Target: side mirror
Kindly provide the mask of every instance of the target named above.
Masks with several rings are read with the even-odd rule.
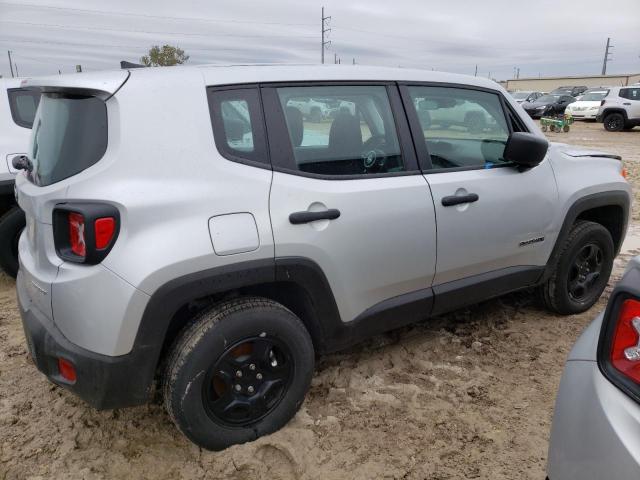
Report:
[[[26,155],[17,155],[12,158],[12,165],[14,169],[19,170],[24,170],[30,173],[33,169],[33,165],[31,161]]]
[[[530,133],[520,132],[515,132],[510,135],[505,147],[503,156],[505,160],[516,164],[522,169],[532,168],[541,163],[545,156],[549,145],[548,141],[545,139]]]

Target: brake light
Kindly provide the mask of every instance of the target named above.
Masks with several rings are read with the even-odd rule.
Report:
[[[615,328],[610,353],[610,359],[612,366],[626,377],[636,383],[640,385],[640,301],[633,299],[627,299],[622,303]]]
[[[59,257],[66,261],[83,264],[94,265],[102,262],[116,243],[120,228],[120,216],[117,208],[107,203],[88,203],[72,202],[57,205],[53,212],[53,231],[55,248]]]
[[[68,214],[69,234],[70,248],[73,253],[81,257],[86,257],[85,225],[84,216],[75,212],[71,212]]]
[[[110,243],[115,233],[116,223],[114,217],[104,217],[96,219],[94,223],[95,233],[95,245],[96,249],[101,250],[107,247]]]

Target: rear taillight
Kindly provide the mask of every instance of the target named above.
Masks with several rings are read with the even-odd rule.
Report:
[[[627,299],[622,304],[619,310],[618,316],[610,350],[610,361],[613,367],[618,371],[634,382],[640,384],[640,301],[633,299]]]
[[[54,239],[57,253],[62,259],[78,263],[93,264],[99,263],[105,258],[115,243],[119,230],[119,214],[117,209],[111,205],[103,204],[85,203],[81,204],[62,204],[55,207],[53,214],[53,221]]]
[[[614,290],[610,298],[603,318],[601,331],[598,345],[597,360],[600,370],[607,379],[635,401],[640,402],[640,256],[631,260],[623,277]]]

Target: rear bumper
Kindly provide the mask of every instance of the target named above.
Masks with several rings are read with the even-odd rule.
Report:
[[[550,480],[627,480],[631,478],[638,478],[640,471],[640,406],[612,384],[602,375],[595,361],[573,360],[566,363],[557,398],[552,428],[548,459],[547,475]]]
[[[112,357],[98,354],[84,349],[67,340],[50,319],[31,302],[28,291],[25,287],[23,275],[19,271],[17,282],[18,301],[26,339],[31,355],[38,369],[52,382],[69,390],[97,409],[106,409],[126,407],[146,403],[150,396],[152,384],[149,380],[153,375],[156,353],[144,348],[139,348],[126,355]],[[58,370],[58,358],[63,358],[73,363],[77,373],[77,379],[73,384],[62,377]]]

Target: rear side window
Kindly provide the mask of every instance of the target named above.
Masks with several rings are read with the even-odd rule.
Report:
[[[258,88],[248,88],[218,89],[213,87],[208,89],[210,113],[216,147],[223,156],[230,160],[271,168],[267,153],[264,123],[260,103]]]
[[[626,88],[620,90],[619,96],[625,98],[632,100],[639,100],[640,102],[640,88]]]
[[[40,92],[24,89],[15,88],[17,89],[9,89],[8,93],[10,109],[13,121],[18,125],[25,128],[31,128],[35,117],[36,112],[40,99]]]
[[[105,153],[107,145],[107,108],[103,100],[95,97],[87,96],[52,94],[43,94],[33,125],[30,157],[34,167],[30,177],[33,183],[42,186],[50,185],[77,174],[98,162]]]
[[[358,86],[329,86],[285,87],[276,89],[281,108],[284,113],[296,167],[301,172],[324,175],[351,175],[384,174],[406,171],[400,147],[386,86]]]

